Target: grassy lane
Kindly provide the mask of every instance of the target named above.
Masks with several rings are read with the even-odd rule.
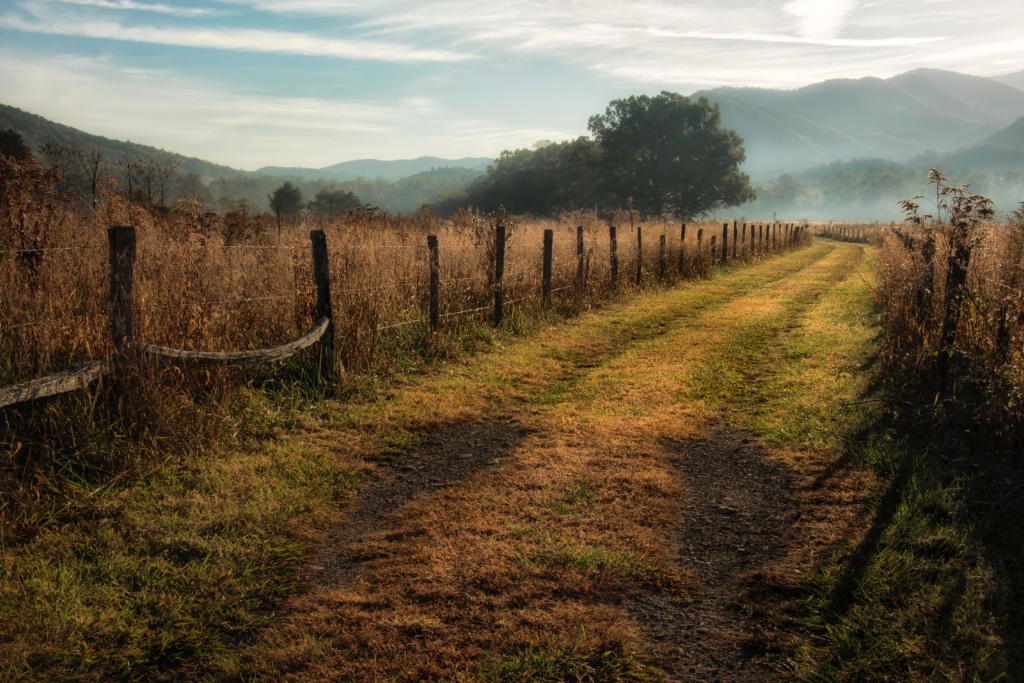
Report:
[[[771,343],[863,262],[861,247],[824,245],[696,286],[652,296],[590,316],[457,370],[400,391],[381,411],[398,411],[404,421],[419,411],[449,413],[436,427],[458,420],[512,420],[530,431],[508,457],[444,490],[424,494],[381,523],[377,533],[360,540],[355,554],[365,559],[350,577],[330,585],[315,585],[287,605],[284,619],[237,662],[239,674],[292,675],[311,680],[331,677],[393,680],[554,680],[590,676],[597,679],[644,680],[658,677],[637,623],[621,602],[638,589],[684,594],[693,587],[693,573],[676,560],[672,541],[685,482],[678,476],[672,445],[697,435],[722,417],[729,382],[712,391],[707,374],[737,343],[751,350],[735,361],[751,370],[778,362]],[[825,400],[841,400],[829,386]]]
[[[801,513],[780,561],[757,577],[758,590],[808,599],[785,612],[767,608],[779,600],[751,596],[774,633],[778,669],[807,680],[857,679],[848,663],[851,643],[874,642],[906,648],[913,631],[859,640],[861,631],[885,624],[882,607],[849,600],[840,614],[835,597],[863,575],[848,572],[872,526],[871,512],[885,504],[873,465],[882,461],[871,362],[875,330],[867,284],[869,263],[863,246],[819,241],[814,246],[696,283],[631,299],[518,339],[497,333],[489,352],[397,381],[374,398],[325,403],[254,393],[238,409],[241,431],[265,436],[228,451],[158,468],[145,482],[97,492],[86,508],[67,512],[67,525],[4,552],[0,581],[0,678],[171,679],[268,680],[658,680],[662,675],[631,597],[645,591],[686,597],[697,589],[699,577],[678,555],[676,535],[689,482],[678,471],[678,445],[724,425],[747,429],[768,447],[772,462],[791,473]],[[405,469],[421,468],[426,454],[437,459],[417,495],[363,518],[367,532],[351,539],[340,533],[372,491],[397,491]],[[450,468],[463,455],[482,466]]]

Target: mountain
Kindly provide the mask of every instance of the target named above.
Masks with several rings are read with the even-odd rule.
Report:
[[[919,69],[887,79],[871,78],[830,80],[789,91],[752,88],[720,88],[693,93],[719,103],[723,125],[736,131],[744,138],[747,155],[746,171],[758,178],[846,159],[870,156],[899,162],[933,150],[947,151],[969,146],[1009,125],[1024,113],[1024,92],[991,79],[932,69]]]
[[[979,143],[980,145],[984,145],[992,147],[1024,152],[1024,117],[1021,117],[1008,127],[992,135]]]
[[[495,160],[491,158],[473,158],[447,159],[435,157],[420,157],[415,159],[405,160],[390,160],[362,159],[343,162],[319,169],[283,167],[262,167],[257,172],[272,175],[297,177],[308,180],[329,179],[341,181],[352,180],[360,177],[369,179],[382,178],[389,180],[396,180],[441,168],[458,168],[483,171]]]
[[[1024,71],[1018,71],[1018,72],[1007,74],[1000,76],[992,77],[992,79],[1020,90],[1024,91]]]
[[[19,132],[34,154],[39,154],[42,146],[48,142],[57,142],[71,147],[84,148],[99,147],[103,149],[114,159],[127,152],[138,154],[150,154],[164,151],[157,148],[126,141],[115,140],[87,133],[68,126],[50,121],[40,116],[26,112],[11,106],[0,104],[0,128],[11,128]],[[173,157],[183,160],[179,168],[183,173],[193,173],[206,178],[215,178],[231,176],[245,173],[235,169],[196,158],[170,153]]]

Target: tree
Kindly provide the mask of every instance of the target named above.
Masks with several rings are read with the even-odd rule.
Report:
[[[267,197],[271,207],[277,219],[278,233],[280,237],[282,219],[295,215],[301,210],[303,197],[300,189],[290,181],[286,181]]]
[[[601,198],[593,191],[599,151],[592,139],[581,137],[572,141],[557,143],[542,141],[535,144],[533,149],[521,149],[513,151],[504,151],[483,177],[471,187],[469,194],[473,204],[485,211],[496,211],[500,206],[513,213],[553,214],[559,211],[593,207]]]
[[[0,155],[13,159],[21,160],[26,159],[31,156],[30,149],[19,132],[11,128],[0,129]]]
[[[734,131],[721,128],[719,108],[703,97],[694,102],[680,94],[664,91],[658,96],[637,96],[611,101],[604,114],[591,117],[588,126],[601,150],[599,175],[603,189],[618,199],[621,206],[631,197],[636,208],[647,215],[660,215],[671,212],[678,216],[689,217],[720,208],[741,204],[755,198],[748,176],[738,170],[745,157],[742,139]]]
[[[309,210],[318,215],[330,218],[336,218],[342,215],[346,210],[361,206],[360,200],[354,193],[338,188],[322,188],[309,204]]]
[[[94,145],[91,149],[81,150],[78,157],[81,169],[89,185],[92,199],[92,209],[96,209],[98,205],[99,187],[103,179],[107,174],[108,166],[105,149]]]

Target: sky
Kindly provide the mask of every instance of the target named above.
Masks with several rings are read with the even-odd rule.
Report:
[[[720,86],[794,88],[831,78],[887,77],[923,66],[985,76],[1024,71],[1024,2],[1013,0],[631,0],[185,0],[0,0],[0,102],[94,134],[142,143],[250,171],[266,165],[320,167],[359,158],[489,157],[545,139],[564,140],[587,134],[588,117],[601,113],[612,99],[667,90],[684,93]]]

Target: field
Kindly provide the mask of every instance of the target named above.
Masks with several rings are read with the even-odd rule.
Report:
[[[991,292],[1020,292],[1016,224],[982,226],[969,280],[978,299],[964,316],[955,348],[965,350],[934,385],[946,294],[937,292],[925,317],[916,291],[929,288],[914,250],[888,226],[810,226],[798,236],[781,225],[773,246],[726,227],[728,265],[722,263],[722,223],[679,224],[581,213],[550,220],[464,214],[448,219],[362,214],[332,224],[276,223],[243,212],[212,219],[185,206],[156,216],[111,196],[95,214],[42,205],[7,225],[14,245],[0,260],[7,295],[0,304],[0,386],[24,382],[88,359],[111,357],[106,228],[134,224],[138,238],[134,291],[137,341],[201,351],[250,350],[294,339],[316,316],[309,230],[324,229],[329,246],[339,375],[327,382],[310,351],[265,367],[200,369],[146,362],[76,393],[3,408],[0,528],[0,680],[479,680],[488,681],[807,680],[1012,680],[1021,667],[1020,459],[1016,457],[1020,350],[976,354],[992,310],[1002,310],[1009,340],[1019,340],[1019,307]],[[496,227],[506,227],[505,320],[492,325]],[[436,331],[428,323],[429,235],[438,236],[442,319]],[[544,230],[554,238],[550,307],[541,293]],[[618,279],[611,274],[610,221],[618,227]],[[999,420],[977,419],[995,394]],[[583,279],[578,279],[577,227],[583,234]]]

